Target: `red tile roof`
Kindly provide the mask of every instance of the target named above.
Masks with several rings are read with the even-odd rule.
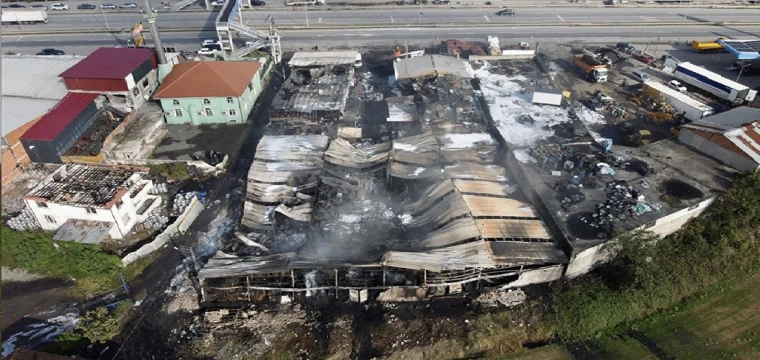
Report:
[[[113,79],[123,79],[138,67],[146,60],[156,55],[152,49],[136,48],[122,48],[104,47],[97,50],[78,63],[62,73],[58,76],[65,78]],[[152,62],[155,67],[155,61]]]
[[[259,62],[245,61],[203,61],[201,62],[187,62],[174,65],[172,71],[163,81],[160,87],[153,96],[157,99],[178,98],[187,98],[196,97],[201,98],[241,96],[261,66]]]
[[[21,136],[21,139],[32,140],[50,141],[55,139],[79,114],[99,96],[98,94],[84,93],[68,93],[58,104],[58,105],[45,115],[34,125]]]

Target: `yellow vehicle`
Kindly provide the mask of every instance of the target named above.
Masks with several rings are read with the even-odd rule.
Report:
[[[628,146],[636,147],[643,146],[650,144],[651,138],[651,132],[647,130],[640,130],[636,131],[633,126],[633,124],[629,122],[624,122],[626,123],[621,124],[621,130],[625,144]]]
[[[700,53],[704,53],[725,52],[724,46],[716,41],[722,39],[727,39],[727,37],[723,36],[713,41],[702,41],[692,40],[691,46],[696,52]]]

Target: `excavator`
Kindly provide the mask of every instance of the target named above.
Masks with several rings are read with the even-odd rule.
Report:
[[[651,140],[651,132],[647,130],[640,130],[636,131],[632,123],[630,122],[623,122],[621,128],[621,132],[623,136],[624,143],[628,146],[636,147],[645,146],[649,144]]]

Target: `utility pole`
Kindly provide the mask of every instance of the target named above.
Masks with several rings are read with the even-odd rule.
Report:
[[[149,28],[153,41],[159,64],[167,64],[167,60],[166,57],[159,34],[156,22],[156,11],[151,8],[150,0],[142,0],[143,8],[142,12],[144,19],[148,22]]]
[[[689,1],[688,5],[682,20],[682,24],[685,23],[686,19],[687,19],[689,10],[693,2],[694,1]]]
[[[306,26],[307,27],[309,27],[308,12],[308,7],[306,4],[304,7],[305,12]]]
[[[748,63],[744,65],[739,69],[739,72],[735,81],[736,82],[738,82],[743,72],[744,68],[750,65],[752,65]]]
[[[110,30],[110,27],[107,18],[106,14],[102,6],[101,0],[98,0],[99,7],[104,18],[104,21],[108,30]]]

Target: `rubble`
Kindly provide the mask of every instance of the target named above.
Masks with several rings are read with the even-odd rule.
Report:
[[[521,304],[525,302],[527,298],[526,294],[521,289],[511,289],[507,290],[493,291],[483,293],[474,300],[474,302],[486,307],[494,307],[500,305],[500,304],[507,307],[513,307]]]

